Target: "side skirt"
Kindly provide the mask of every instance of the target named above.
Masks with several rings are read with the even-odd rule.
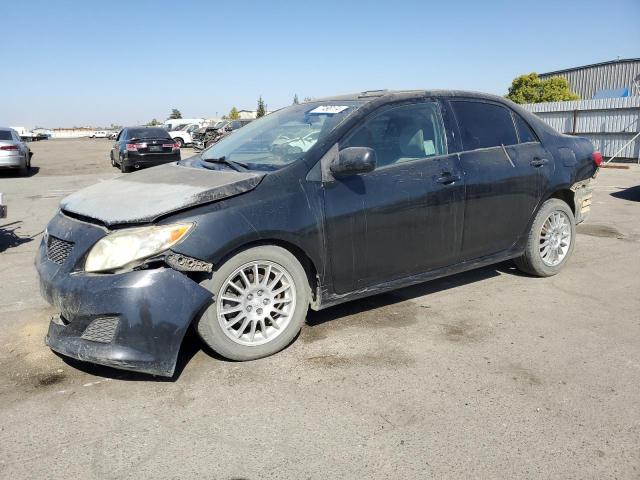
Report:
[[[506,251],[491,255],[459,263],[454,265],[433,270],[416,275],[378,284],[367,288],[357,290],[344,294],[330,294],[324,288],[320,289],[322,294],[320,302],[312,307],[315,310],[321,310],[338,304],[414,285],[428,281],[483,267],[489,265],[499,263],[514,258],[519,257],[523,252],[522,246],[517,242],[516,246]]]

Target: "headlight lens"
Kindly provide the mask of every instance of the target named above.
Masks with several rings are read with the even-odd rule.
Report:
[[[182,240],[193,227],[191,223],[160,226],[144,227],[127,229],[110,234],[99,240],[92,248],[86,260],[84,268],[86,272],[99,272],[112,270],[124,267],[132,262],[150,257],[168,249]]]

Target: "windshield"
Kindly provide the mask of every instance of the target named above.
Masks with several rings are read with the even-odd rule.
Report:
[[[221,159],[238,162],[250,169],[261,170],[276,170],[302,158],[307,151],[320,140],[327,136],[347,115],[365,103],[361,101],[327,101],[323,102],[313,102],[291,106],[270,114],[250,123],[224,138],[202,153],[203,160]]]
[[[219,129],[225,126],[228,122],[229,121],[219,121],[212,127],[215,129]]]

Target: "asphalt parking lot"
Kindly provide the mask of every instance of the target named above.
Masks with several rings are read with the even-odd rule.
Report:
[[[575,255],[562,273],[546,280],[524,276],[505,263],[309,314],[307,325],[296,342],[279,354],[259,361],[236,363],[223,360],[203,348],[194,333],[183,344],[177,378],[170,381],[70,361],[54,355],[42,342],[52,310],[39,296],[33,260],[43,230],[62,197],[78,189],[120,174],[107,161],[111,141],[82,139],[32,142],[34,170],[29,178],[0,172],[0,188],[9,202],[9,217],[0,221],[0,473],[1,478],[319,478],[640,478],[640,168],[605,169],[598,176],[591,217],[579,227]]]

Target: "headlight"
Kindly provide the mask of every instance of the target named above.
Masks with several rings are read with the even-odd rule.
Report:
[[[86,272],[101,272],[121,268],[135,261],[147,258],[162,252],[168,249],[182,240],[193,227],[192,223],[157,226],[125,229],[108,235],[99,240],[92,248],[86,260],[84,268]]]

